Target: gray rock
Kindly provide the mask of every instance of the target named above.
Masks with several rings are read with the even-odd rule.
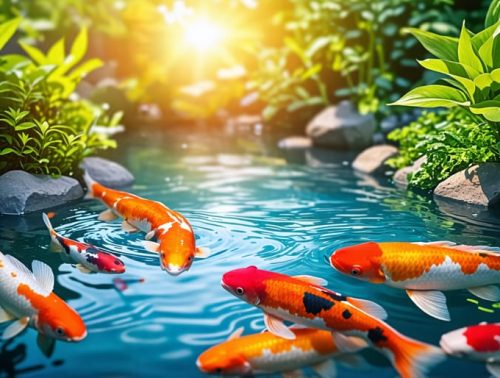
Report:
[[[126,168],[115,162],[105,159],[97,157],[89,157],[84,159],[80,167],[84,170],[95,180],[105,186],[113,188],[117,188],[129,186],[134,182],[134,176]]]
[[[479,165],[475,165],[454,174],[439,184],[434,191],[434,196],[464,202],[470,204],[484,206],[493,206],[500,203],[500,163],[484,163]]]
[[[336,106],[331,106],[325,109],[313,118],[308,124],[306,128],[306,134],[313,139],[313,143],[317,146],[328,147],[338,149],[360,149],[365,148],[371,145],[375,127],[375,120],[373,114],[364,115],[360,115],[353,104],[348,101],[343,101]]]
[[[304,149],[312,147],[312,142],[311,138],[309,138],[302,136],[290,136],[279,141],[278,143],[278,147],[282,149]]]
[[[405,188],[408,186],[408,177],[407,179],[408,174],[417,172],[421,167],[427,160],[427,156],[424,155],[415,161],[412,166],[410,166],[404,167],[396,171],[393,177],[394,182],[399,186]]]
[[[369,174],[382,174],[387,171],[388,167],[385,163],[388,159],[394,156],[398,153],[398,149],[394,146],[390,145],[378,145],[376,146],[370,147],[359,154],[353,162],[352,166],[357,171]]]
[[[63,176],[58,178],[54,178],[44,175],[35,175],[19,170],[14,170],[6,173],[0,176],[0,214],[13,214],[17,215],[40,210],[60,205],[77,199],[83,196],[83,191],[78,181],[72,178]]]

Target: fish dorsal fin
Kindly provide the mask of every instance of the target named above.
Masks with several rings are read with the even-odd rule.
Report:
[[[293,278],[315,285],[320,286],[325,286],[329,283],[327,281],[322,278],[317,277],[309,275],[296,275],[298,276],[293,276]]]
[[[332,336],[336,346],[339,351],[345,353],[351,353],[356,352],[367,347],[368,347],[368,343],[360,337],[352,336],[347,336],[339,332],[332,332]]]
[[[450,321],[450,317],[446,302],[446,298],[444,294],[440,291],[431,291],[411,290],[407,289],[406,291],[409,297],[414,303],[418,307],[424,312],[429,315],[437,319],[445,321]]]
[[[349,297],[348,300],[349,303],[368,314],[381,320],[385,320],[388,316],[387,313],[383,307],[376,303],[371,301],[357,298],[353,298]]]
[[[415,242],[411,244],[413,244],[425,246],[425,245],[430,246],[435,246],[450,247],[455,246],[458,244],[453,242],[447,241],[435,241],[433,242]]]
[[[227,340],[233,340],[239,338],[240,338],[244,331],[244,327],[239,327],[229,336]]]
[[[54,285],[54,275],[52,269],[46,264],[35,259],[32,263],[33,276],[34,275],[36,280],[40,287],[44,290],[47,295],[53,291]]]
[[[500,290],[497,286],[493,285],[488,285],[490,286],[486,286],[471,288],[468,289],[472,294],[482,299],[490,301],[500,301]]]
[[[297,336],[284,324],[283,320],[280,319],[266,313],[264,315],[264,320],[267,330],[271,333],[279,337],[289,340],[294,340]]]
[[[437,241],[435,242],[426,242],[428,243],[420,242],[414,243],[412,244],[431,246],[436,246],[448,248],[465,252],[478,253],[485,253],[493,255],[497,255],[500,251],[499,247],[484,246],[480,245],[475,246],[467,245],[459,245],[459,244],[447,241]]]
[[[18,273],[23,274],[25,275],[27,279],[34,280],[34,276],[32,272],[20,261],[18,259],[11,255],[5,255],[6,259],[15,267]]]

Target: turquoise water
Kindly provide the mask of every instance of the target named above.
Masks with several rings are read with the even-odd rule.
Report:
[[[113,286],[113,276],[101,274],[83,274],[61,261],[58,255],[48,251],[49,238],[39,212],[21,218],[0,216],[0,250],[13,255],[29,265],[32,259],[39,259],[49,264],[56,274],[55,292],[77,309],[88,326],[89,336],[79,344],[57,343],[55,354],[49,360],[37,349],[35,331],[29,330],[1,346],[0,359],[0,376],[103,377],[200,377],[194,361],[204,349],[222,341],[238,327],[244,326],[247,333],[260,331],[263,326],[261,312],[238,300],[220,287],[220,276],[228,270],[251,265],[288,274],[310,274],[328,279],[330,288],[348,295],[370,299],[384,306],[389,314],[388,323],[407,335],[436,345],[442,333],[470,324],[498,321],[500,312],[485,313],[466,300],[472,296],[464,291],[447,293],[452,322],[448,323],[430,318],[417,309],[402,291],[357,281],[334,272],[323,260],[335,248],[365,241],[416,241],[449,240],[465,244],[500,245],[500,215],[483,210],[434,202],[431,197],[397,190],[388,180],[358,176],[348,167],[349,155],[329,154],[319,151],[285,156],[273,148],[274,143],[258,137],[240,139],[236,136],[203,134],[180,140],[170,136],[136,136],[123,140],[114,157],[131,169],[137,180],[130,192],[162,202],[186,215],[193,226],[200,246],[209,247],[214,254],[208,259],[196,261],[189,272],[173,277],[160,270],[157,257],[141,248],[142,234],[129,235],[122,231],[119,222],[101,223],[96,217],[104,208],[99,202],[90,200],[80,201],[57,209],[52,221],[57,231],[65,236],[101,246],[119,255],[127,266],[127,272],[121,277],[131,283],[123,293]],[[461,360],[449,359],[431,372],[433,377],[472,376],[489,376],[481,364]],[[375,377],[393,377],[397,375],[383,356],[365,351],[365,356],[371,364],[369,374]],[[339,367],[341,377],[363,377],[369,372]],[[479,302],[490,309],[492,303]]]

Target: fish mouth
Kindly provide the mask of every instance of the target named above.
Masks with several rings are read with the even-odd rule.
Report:
[[[188,267],[183,267],[172,264],[165,265],[167,266],[162,265],[162,270],[166,271],[169,274],[173,276],[177,276],[186,271],[190,268]]]
[[[73,342],[78,342],[83,340],[88,335],[88,331],[86,330],[82,336],[78,337],[74,337],[68,340],[68,341]]]

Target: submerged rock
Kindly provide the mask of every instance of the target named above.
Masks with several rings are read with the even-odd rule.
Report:
[[[364,115],[360,115],[353,104],[348,101],[343,101],[336,106],[331,106],[323,110],[310,121],[306,128],[306,135],[312,138],[313,142],[316,146],[329,147],[337,149],[360,149],[365,148],[371,145],[373,136],[375,129],[375,119],[373,114]]]
[[[484,206],[492,206],[500,204],[500,163],[484,163],[479,165],[475,165],[454,174],[439,184],[434,191],[434,196],[437,197],[450,199],[463,202],[470,204]]]
[[[386,172],[390,167],[385,164],[388,159],[394,156],[398,153],[398,149],[394,146],[390,145],[379,145],[370,147],[360,153],[353,162],[352,166],[356,170],[363,173],[372,174],[382,174]]]
[[[278,147],[282,149],[304,149],[312,147],[312,142],[311,138],[306,137],[302,136],[290,136],[279,141],[278,143]]]
[[[58,178],[44,175],[35,175],[19,170],[12,170],[0,176],[0,213],[17,215],[36,211],[60,205],[77,199],[83,196],[83,191],[78,181],[72,178],[63,176]]]
[[[421,167],[427,160],[427,156],[423,155],[418,159],[410,166],[404,167],[396,171],[393,177],[393,181],[399,186],[406,188],[408,185],[408,175],[417,172]]]
[[[123,166],[115,162],[105,159],[97,157],[89,157],[84,159],[80,166],[83,170],[87,171],[92,178],[103,185],[114,188],[129,186],[134,182],[134,176]]]

